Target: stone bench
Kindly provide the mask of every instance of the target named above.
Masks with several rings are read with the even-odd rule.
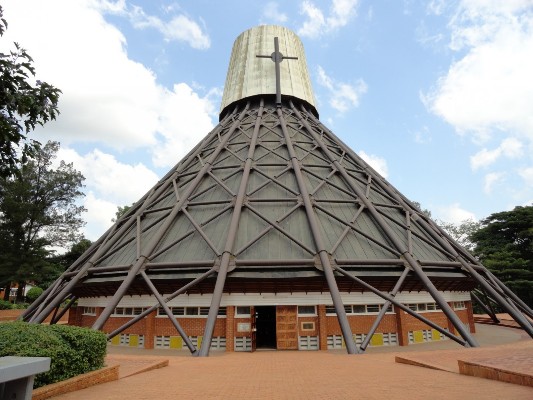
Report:
[[[34,380],[36,374],[48,371],[50,368],[51,359],[48,357],[24,357],[8,356],[6,357],[0,357],[0,399],[31,400]]]

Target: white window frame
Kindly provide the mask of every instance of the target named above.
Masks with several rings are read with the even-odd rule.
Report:
[[[251,306],[235,306],[235,318],[250,318],[251,316]],[[248,313],[239,313],[239,308],[248,308]]]
[[[314,331],[316,328],[315,322],[309,321],[302,321],[300,325],[300,330],[303,331]],[[305,323],[306,324],[311,324],[312,327],[310,328],[304,328]]]
[[[310,317],[317,316],[317,309],[316,305],[299,305],[301,306],[297,306],[297,312],[298,316],[306,317]],[[313,307],[313,313],[301,313],[300,311],[300,307]]]
[[[96,316],[96,307],[86,306],[84,306],[83,309],[82,315]]]

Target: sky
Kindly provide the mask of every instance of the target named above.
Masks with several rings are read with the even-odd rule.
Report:
[[[38,79],[62,89],[59,118],[30,134],[39,141],[56,140],[62,144],[57,158],[70,162],[84,175],[85,237],[95,241],[112,223],[117,207],[134,203],[216,125],[232,45],[239,33],[259,24],[280,24],[296,32],[303,42],[321,121],[407,197],[419,203],[438,220],[455,223],[471,218],[478,220],[497,212],[533,204],[533,0],[427,0],[320,0],[264,1],[242,0],[209,1],[123,0],[1,0],[8,29],[0,41],[0,51],[11,49],[16,40],[33,57]]]

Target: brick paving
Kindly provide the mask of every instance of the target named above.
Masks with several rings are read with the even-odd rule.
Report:
[[[436,345],[443,350],[435,350],[431,356],[437,360],[455,345],[449,341],[443,343],[431,343],[403,348],[375,349],[361,355],[349,355],[339,351],[300,352],[294,351],[258,351],[254,353],[232,353],[214,352],[208,358],[196,358],[188,356],[186,352],[150,351],[139,349],[112,349],[109,358],[120,358],[121,365],[126,365],[129,360],[140,365],[150,360],[163,358],[169,360],[168,367],[148,371],[72,393],[55,397],[54,399],[176,399],[294,399],[429,399],[510,399],[514,400],[533,399],[533,388],[439,370],[418,367],[394,362],[397,355],[405,356],[419,350],[424,352]],[[477,336],[482,345],[499,344],[506,341],[516,342],[524,338],[515,329],[495,327],[481,327]],[[454,347],[454,351],[464,355],[475,349],[466,349]],[[486,355],[495,350],[487,348]]]

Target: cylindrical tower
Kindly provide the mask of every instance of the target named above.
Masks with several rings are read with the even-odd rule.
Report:
[[[304,102],[311,111],[318,117],[314,95],[308,71],[303,44],[297,35],[289,29],[281,26],[263,25],[249,29],[239,35],[234,43],[230,59],[226,81],[220,109],[220,119],[224,116],[233,103],[256,96],[276,95],[276,75],[275,38],[279,43],[279,52],[281,56],[279,63],[279,76],[281,96],[287,99],[294,98]]]

